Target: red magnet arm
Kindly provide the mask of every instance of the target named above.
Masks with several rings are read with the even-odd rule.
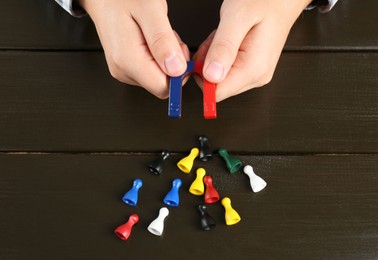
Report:
[[[203,81],[203,103],[204,115],[205,119],[214,119],[217,117],[216,108],[216,97],[215,99],[216,83],[208,82],[203,76],[203,72],[202,74],[204,64],[202,63],[204,62],[196,62],[195,65],[194,72],[198,74],[202,77]]]

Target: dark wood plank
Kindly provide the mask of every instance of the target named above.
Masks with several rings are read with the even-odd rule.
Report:
[[[378,151],[378,90],[377,85],[378,53],[287,53],[283,55],[273,80],[269,86],[247,92],[218,104],[218,120],[203,120],[201,91],[192,80],[184,87],[182,120],[170,120],[167,116],[167,100],[159,100],[141,88],[124,85],[111,78],[102,53],[28,53],[10,52],[0,54],[0,126],[0,150],[5,151],[157,151],[164,148],[174,151],[182,151],[196,144],[195,137],[199,134],[208,134],[214,147],[222,145],[231,150],[239,152],[272,153],[370,153]],[[193,142],[186,142],[190,137]]]
[[[41,155],[1,154],[0,159],[1,170],[0,179],[0,259],[202,259],[206,254],[206,259],[351,259],[374,259],[378,253],[378,180],[376,174],[378,170],[377,155],[357,156],[247,156],[239,157],[244,163],[253,165],[256,172],[268,182],[267,188],[258,194],[251,192],[247,175],[239,173],[229,175],[219,157],[208,163],[195,162],[195,168],[203,166],[214,179],[214,183],[222,197],[229,196],[234,207],[242,217],[241,223],[231,227],[225,226],[223,207],[219,204],[209,206],[209,211],[218,223],[217,228],[206,233],[198,228],[198,214],[194,208],[203,199],[189,194],[187,190],[195,174],[185,175],[176,168],[175,164],[182,156],[173,155],[164,168],[164,174],[158,177],[151,175],[145,165],[156,156],[138,155]],[[147,232],[146,228],[155,217],[159,208],[163,206],[162,199],[170,188],[172,178],[180,177],[184,183],[180,192],[181,199],[179,208],[171,209],[163,237],[156,237]],[[133,213],[140,214],[141,221],[135,227],[129,240],[125,243],[114,236],[113,230]],[[136,209],[121,203],[121,198],[135,178],[142,178],[144,183],[140,191],[139,201]]]
[[[21,1],[7,0],[1,0],[2,15],[0,19],[0,49],[101,49],[94,27],[89,18],[76,19],[69,16],[52,0]],[[341,0],[331,13],[323,15],[315,11],[304,12],[302,16],[295,25],[291,33],[286,46],[286,50],[337,49],[375,49],[378,44],[378,27],[371,21],[371,17],[375,17],[378,6],[378,2],[374,0],[366,0],[362,5],[359,1],[347,0]],[[169,15],[173,26],[192,49],[196,49],[212,30],[216,28],[219,20],[219,10],[222,0],[213,1],[187,0],[175,1],[169,0]]]
[[[0,49],[85,49],[96,50],[101,48],[96,31],[89,17],[78,19],[74,18],[67,13],[53,0],[40,0],[30,1],[20,0],[16,1],[12,0],[1,0],[1,4],[0,30],[1,34],[0,41]]]
[[[361,50],[371,49],[377,50],[378,40],[378,27],[372,22],[371,17],[375,17],[378,9],[378,2],[373,0],[367,0],[362,3],[358,1],[348,0],[340,0],[330,13],[322,14],[316,10],[304,11],[293,27],[289,35],[285,48],[285,50]],[[219,21],[219,11],[222,1],[199,1],[197,5],[191,0],[176,1],[172,0],[168,2],[171,9],[169,13],[173,27],[179,32],[185,42],[194,49],[216,28]]]
[[[373,0],[364,2],[349,0],[340,0],[331,12],[326,14],[322,14],[316,11],[304,12],[302,17],[299,18],[292,30],[286,44],[286,50],[373,50],[377,50],[378,36],[378,28],[371,22],[371,18],[377,15],[378,2]]]

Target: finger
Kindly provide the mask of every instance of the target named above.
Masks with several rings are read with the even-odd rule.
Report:
[[[173,31],[179,43],[184,56],[187,62],[188,61],[190,60],[190,52],[188,46],[183,42],[181,38],[176,31]]]
[[[215,30],[204,40],[206,41],[202,42],[197,51],[194,55],[193,58],[193,60],[200,61],[204,62],[206,57],[206,55],[211,44],[213,40],[214,36],[216,32],[216,30]]]
[[[208,50],[205,61],[203,74],[208,81],[217,83],[222,81],[226,76],[237,56],[241,43],[252,26],[258,22],[249,17],[254,15],[242,10],[238,10],[238,16],[233,12],[234,6],[229,10],[222,6],[221,19],[213,40]]]
[[[247,35],[241,45],[236,59],[224,81],[218,84],[217,91],[217,102],[221,101],[227,98],[241,93],[253,88],[262,86],[268,83],[271,79],[286,39],[288,31],[284,29],[273,32],[268,29],[272,26],[269,22],[257,24]]]
[[[162,70],[169,76],[180,76],[186,71],[186,61],[181,47],[171,27],[169,20],[168,21],[166,6],[162,5],[162,1],[151,1],[141,0],[133,17],[140,27],[146,40],[147,44],[152,55]]]
[[[123,22],[123,28],[127,31],[127,35],[117,38],[119,40],[108,43],[104,46],[105,54],[112,76],[119,80],[128,84],[141,86],[151,93],[159,98],[166,98],[168,95],[168,84],[166,74],[161,69],[152,56],[146,43],[141,30],[134,20],[130,19]]]
[[[194,61],[198,61],[202,62],[205,60],[208,50],[216,32],[216,30],[215,30],[204,40],[206,41],[202,42],[197,51],[194,55],[193,58]],[[200,88],[201,89],[203,89],[203,77],[196,74],[193,75],[193,76],[197,84]]]

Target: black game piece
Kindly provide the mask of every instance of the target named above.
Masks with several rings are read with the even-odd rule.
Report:
[[[199,204],[197,207],[198,211],[199,209],[200,217],[200,221],[201,229],[205,231],[211,230],[212,229],[216,227],[216,225],[215,221],[207,212],[207,208],[205,204]]]
[[[161,153],[159,158],[157,159],[156,159],[149,164],[148,167],[151,173],[155,174],[156,175],[160,175],[163,171],[163,165],[166,160],[167,160],[170,155],[170,154],[167,150],[163,150]]]
[[[206,136],[202,135],[198,137],[199,145],[200,143],[200,148],[199,159],[203,161],[208,161],[212,159],[213,158],[213,154],[208,145],[208,139]]]

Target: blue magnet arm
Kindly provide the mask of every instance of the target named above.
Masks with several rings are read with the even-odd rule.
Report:
[[[182,75],[182,78],[187,74],[191,72],[194,72],[195,66],[195,61],[188,61],[187,64],[187,68],[186,72]]]
[[[182,76],[178,76],[180,77],[171,77],[170,79],[169,94],[169,99],[168,116],[171,118],[180,118],[181,116],[181,106],[182,90],[181,92],[182,86]]]
[[[181,117],[181,112],[182,90],[182,80],[185,76],[187,74],[194,71],[194,67],[195,63],[194,61],[190,61],[188,62],[187,63],[187,68],[185,72],[185,73],[180,76],[176,77],[170,77],[169,92],[168,116],[171,118],[175,118],[177,119]]]

